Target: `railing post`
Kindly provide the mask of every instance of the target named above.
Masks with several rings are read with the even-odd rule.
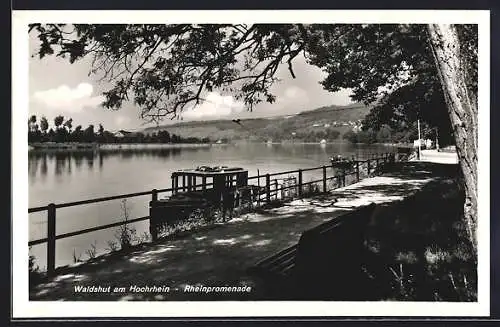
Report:
[[[179,177],[176,175],[174,178],[173,190],[172,193],[173,195],[178,194],[179,186]]]
[[[299,197],[301,197],[303,192],[302,187],[302,183],[303,183],[302,179],[303,175],[302,177],[302,171],[300,168],[298,171],[298,193]]]
[[[50,203],[47,208],[48,218],[47,227],[48,225],[47,234],[47,273],[49,276],[54,274],[55,270],[56,243],[56,208],[54,203]]]
[[[323,171],[323,192],[326,193],[327,191],[327,181],[326,170],[326,166],[324,166],[322,167]]]
[[[268,174],[266,174],[266,201],[269,203],[271,199],[270,180],[270,175]]]
[[[275,195],[275,199],[278,200],[278,182],[276,178],[274,181],[275,189],[274,191]]]
[[[359,161],[356,161],[356,177],[358,183],[360,180],[360,172]]]
[[[151,237],[151,239],[154,243],[158,238],[158,232],[154,215],[155,215],[156,209],[155,210],[155,205],[158,200],[158,191],[154,188],[151,193],[152,193],[152,199],[150,203],[150,215],[149,220],[150,224],[149,229]]]

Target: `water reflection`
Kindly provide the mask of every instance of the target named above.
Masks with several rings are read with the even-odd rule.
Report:
[[[167,160],[173,157],[181,155],[181,153],[198,152],[208,152],[211,148],[199,148],[172,148],[150,149],[119,149],[93,150],[33,150],[28,152],[28,175],[32,178],[49,174],[49,167],[53,167],[53,174],[59,176],[64,174],[71,175],[74,169],[79,172],[85,163],[88,171],[94,171],[94,162],[99,170],[102,170],[106,161],[113,158],[117,158],[121,161],[130,161],[139,158],[146,158]]]
[[[47,173],[48,168],[47,167],[47,156],[43,156],[41,160],[41,175],[45,176]]]
[[[397,148],[370,145],[366,146],[328,143],[324,146],[317,144],[275,144],[271,145],[251,143],[208,147],[173,148],[117,149],[49,151],[35,150],[28,152],[29,202],[29,207],[42,206],[51,203],[62,203],[94,198],[170,187],[172,172],[181,169],[191,168],[202,165],[223,165],[247,168],[250,176],[261,174],[287,171],[328,165],[330,157],[337,155],[365,157],[372,153],[394,152]],[[115,200],[88,205],[76,206],[57,210],[57,231],[62,233],[114,222],[122,216],[119,200]],[[72,260],[73,251],[76,247],[78,253],[84,252],[97,238],[97,234],[91,233],[67,239],[67,248],[57,246],[63,253],[58,253],[57,260]],[[148,215],[150,195],[127,199],[132,209],[130,213],[131,217],[139,217]],[[34,239],[46,236],[46,226],[38,223],[46,220],[46,213],[42,212],[40,216],[30,215],[30,238]],[[114,229],[102,232],[107,234],[98,239],[101,245],[114,237]],[[303,173],[304,182],[318,178],[319,170]],[[145,224],[144,230],[138,230],[138,235],[148,229]],[[41,257],[45,253],[42,248]],[[260,184],[264,181],[261,177]]]
[[[79,170],[80,170],[83,160],[83,156],[79,155],[74,155],[73,157],[75,161],[75,165],[78,171]]]

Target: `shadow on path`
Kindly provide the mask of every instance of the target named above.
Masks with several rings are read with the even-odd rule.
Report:
[[[196,232],[178,239],[140,246],[131,252],[125,254],[117,253],[96,258],[80,266],[64,268],[58,275],[30,290],[30,300],[216,300],[252,300],[261,299],[266,290],[261,288],[261,281],[247,275],[246,270],[259,260],[281,250],[297,243],[302,232],[320,224],[360,205],[371,202],[380,203],[395,201],[416,192],[433,179],[451,175],[456,167],[418,162],[401,165],[397,164],[393,172],[377,177],[364,180],[359,183],[312,198],[295,200],[282,206],[261,212],[248,214],[238,217],[223,225],[216,225],[212,229]],[[223,286],[252,285],[253,291],[247,294],[200,294],[184,293],[185,284],[193,285],[198,284]],[[139,293],[129,291],[129,287],[134,285],[139,286],[170,286],[170,293],[157,293],[151,292]],[[111,293],[95,293],[75,292],[75,286],[111,286]],[[114,287],[125,287],[127,292],[113,292]]]

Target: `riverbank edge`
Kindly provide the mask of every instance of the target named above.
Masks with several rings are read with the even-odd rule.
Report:
[[[28,151],[41,150],[107,150],[130,149],[147,149],[170,148],[182,148],[205,147],[210,147],[215,145],[219,146],[225,144],[205,143],[101,143],[103,144],[95,143],[32,143],[28,145]]]
[[[98,260],[105,259],[110,257],[121,256],[125,254],[129,253],[135,249],[139,249],[148,244],[156,244],[157,241],[151,242],[153,241],[142,241],[138,243],[133,245],[130,249],[126,250],[116,250],[101,254],[93,258],[90,258],[82,262],[76,262],[72,264],[65,265],[57,267],[56,270],[60,275],[60,271],[64,271],[80,266],[84,264],[95,262],[94,259]],[[198,232],[202,230],[214,228],[225,224],[216,223],[211,224],[201,225],[196,228],[187,230],[180,231],[180,233],[176,231],[171,235],[166,236],[159,238],[163,241],[173,239],[177,237],[183,237],[192,233]],[[288,202],[293,201],[293,199],[282,202],[283,201],[272,201],[269,203],[264,205],[256,210],[266,210],[274,207],[277,205],[283,205]],[[37,271],[42,275],[39,275],[35,278],[40,278],[44,279],[47,278],[46,271]],[[319,195],[324,193],[317,193],[312,190],[310,194],[306,191],[304,197],[311,196]],[[367,177],[349,185],[354,185],[360,183],[361,181],[371,177]],[[213,144],[217,146],[222,144]],[[332,192],[330,191],[326,193]]]
[[[99,259],[107,260],[111,259],[120,259],[120,257],[124,254],[122,253],[115,253],[115,256],[110,256],[106,258],[95,258],[90,262],[88,261],[84,263],[78,264],[76,265],[78,266],[65,266],[63,270],[57,272],[60,274],[70,273],[74,273],[73,267],[74,268],[89,267],[90,267],[91,262],[95,263],[99,263]],[[397,211],[398,206],[392,206],[388,208],[390,209],[384,209],[386,210],[390,210],[387,212],[394,212],[398,215],[398,212],[403,213],[407,212],[405,210],[401,211]],[[140,249],[149,248],[150,246],[154,246],[154,244],[150,243],[144,243],[139,245],[138,246],[135,250],[137,250],[136,251]],[[438,179],[441,185],[446,186],[446,187],[450,186],[452,186],[448,183],[441,184],[444,180],[442,180]],[[393,202],[393,204],[399,203],[403,203],[401,199],[397,201]],[[468,300],[466,301],[475,301],[476,299],[477,298],[472,298]],[[406,300],[403,298],[399,299],[392,299],[392,298],[389,300]],[[409,196],[409,197],[414,196],[419,193],[417,191],[417,193],[410,195]],[[207,229],[211,229],[215,227],[220,227],[218,226],[212,226],[211,228],[207,228]],[[401,296],[406,296],[406,293],[402,293]],[[420,193],[420,196],[422,196],[422,193]],[[184,234],[180,237],[185,236]],[[354,184],[350,184],[352,185],[356,184],[355,182]],[[384,213],[387,211],[383,211]],[[193,232],[197,232],[199,231],[195,231]],[[219,225],[222,226],[223,224]],[[423,191],[418,191],[421,192]],[[135,251],[130,251],[133,252]],[[81,267],[76,267],[79,266]]]

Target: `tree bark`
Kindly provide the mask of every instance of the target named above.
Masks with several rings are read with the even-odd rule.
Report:
[[[434,25],[428,25],[429,37],[432,51],[444,94],[450,119],[453,129],[460,166],[463,174],[465,190],[465,202],[464,207],[465,221],[469,237],[475,250],[477,250],[477,145],[478,141],[477,90],[468,89],[466,81],[470,77],[466,69],[465,60],[471,60],[471,58],[465,58],[460,49],[460,42],[455,25]]]

